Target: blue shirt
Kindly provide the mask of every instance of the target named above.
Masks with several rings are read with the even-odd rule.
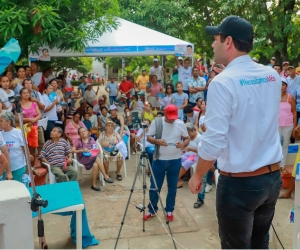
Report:
[[[86,89],[86,85],[83,83],[81,83],[78,87],[78,89],[80,89],[82,93],[83,96],[83,92],[84,93]]]
[[[89,132],[92,127],[92,124],[90,120],[86,121],[87,120],[83,120],[83,122]]]
[[[174,100],[174,106],[175,104],[178,108],[184,105],[185,100],[188,99],[188,94],[184,93],[181,94],[175,93],[173,94],[172,95],[172,96]]]
[[[111,83],[111,82],[107,84],[106,89],[109,89],[110,93],[109,91],[109,96],[117,96],[118,86],[116,83]]]

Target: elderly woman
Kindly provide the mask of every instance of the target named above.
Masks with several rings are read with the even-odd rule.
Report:
[[[196,127],[191,123],[187,123],[186,125],[190,139],[190,143],[187,147],[183,149],[184,154],[182,156],[182,166],[180,170],[177,188],[179,188],[183,187],[183,182],[181,178],[182,178],[184,174],[188,171],[191,166],[197,162],[198,158],[197,149],[198,151],[198,145],[200,142],[201,136],[197,131]]]
[[[38,130],[37,123],[41,118],[42,117],[38,106],[35,102],[31,102],[30,99],[30,93],[28,89],[24,88],[23,87],[20,91],[21,101],[20,103],[22,108],[22,115],[24,124],[27,124],[28,128],[30,128],[30,132],[27,133],[27,138],[30,154],[34,156],[34,158],[32,162],[31,163],[32,166],[34,166],[36,158],[36,148],[38,148]]]
[[[92,170],[92,184],[91,189],[95,190],[96,191],[101,191],[100,187],[97,186],[96,183],[99,170],[103,174],[104,178],[105,181],[109,183],[113,183],[113,181],[105,172],[103,164],[98,156],[92,156],[88,157],[83,155],[84,152],[91,152],[91,150],[98,148],[96,143],[94,139],[93,138],[88,136],[89,134],[88,130],[82,127],[78,129],[78,131],[80,138],[75,140],[73,144],[72,151],[72,153],[77,153],[79,163],[83,164],[87,170],[93,169]]]
[[[7,111],[7,112],[0,114],[0,128],[3,138],[6,143],[7,147],[9,151],[10,161],[10,166],[13,176],[13,180],[20,181],[22,176],[26,171],[25,153],[24,148],[24,143],[21,131],[15,128],[15,115],[11,112]],[[6,173],[3,174],[3,179],[7,178],[5,177]],[[33,158],[30,154],[30,159],[32,162]]]
[[[121,181],[122,177],[120,173],[122,167],[123,161],[123,157],[120,151],[115,151],[115,147],[118,143],[122,141],[121,137],[118,133],[114,131],[115,125],[113,121],[107,120],[105,126],[105,131],[101,133],[98,140],[103,149],[103,153],[104,159],[103,158],[106,175],[107,174],[109,173],[109,161],[115,159],[117,162],[117,170],[116,172],[117,176],[117,180]]]
[[[79,134],[78,133],[78,129],[82,127],[85,128],[87,128],[86,127],[82,121],[80,121],[80,114],[77,112],[75,112],[71,121],[69,122],[68,123],[65,128],[65,135],[66,137],[69,141],[72,146],[75,141],[75,140],[80,138]]]

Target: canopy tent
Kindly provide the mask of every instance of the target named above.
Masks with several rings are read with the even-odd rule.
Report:
[[[185,41],[173,37],[142,26],[128,21],[121,18],[116,18],[116,20],[119,25],[117,29],[113,29],[111,32],[107,31],[100,37],[96,38],[96,42],[88,42],[88,45],[83,53],[68,51],[61,51],[58,49],[50,49],[46,46],[40,49],[40,51],[34,54],[29,54],[30,60],[36,60],[43,56],[42,49],[47,48],[51,57],[79,57],[83,56],[96,57],[107,57],[116,56],[120,57],[133,56],[165,55],[174,54],[178,46],[185,47],[189,45],[194,49],[194,45]]]

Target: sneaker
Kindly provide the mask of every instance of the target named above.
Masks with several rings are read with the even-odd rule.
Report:
[[[168,212],[166,215],[168,221],[170,222],[174,220],[174,214],[173,216],[172,212]]]
[[[206,184],[205,193],[209,193],[212,189],[212,185]]]
[[[151,218],[155,216],[155,214],[152,214],[148,212],[148,213],[145,214],[143,220],[146,221],[150,220]]]

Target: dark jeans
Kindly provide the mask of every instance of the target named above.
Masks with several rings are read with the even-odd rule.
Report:
[[[188,102],[189,105],[193,107],[197,106],[196,105],[196,103]]]
[[[118,100],[117,96],[109,96],[110,105],[113,105],[115,103],[113,102],[118,102]]]
[[[215,172],[209,171],[207,174],[207,184],[212,185],[212,180],[214,173]],[[214,165],[215,169],[219,169],[217,167],[217,161],[215,161]]]
[[[202,183],[201,190],[198,194],[197,197],[197,199],[204,201],[205,197],[205,192],[207,181],[207,176],[210,171],[210,169],[204,176],[202,179]]]
[[[152,167],[153,173],[150,180],[151,184],[149,194],[150,201],[148,205],[148,209],[151,214],[154,214],[158,209],[158,204],[159,200],[157,192],[155,190],[155,186],[153,181],[153,174],[154,175],[157,185],[159,191],[160,193],[164,180],[166,174],[168,186],[168,191],[166,199],[166,203],[165,212],[172,212],[174,211],[176,195],[177,191],[177,185],[179,173],[181,166],[181,157],[180,159],[168,160],[157,160],[153,161]]]
[[[282,183],[280,170],[259,176],[238,178],[219,175],[216,197],[216,206],[219,228],[219,234],[221,241],[221,245],[222,249],[267,249],[269,244],[269,230],[274,215],[275,207]]]

